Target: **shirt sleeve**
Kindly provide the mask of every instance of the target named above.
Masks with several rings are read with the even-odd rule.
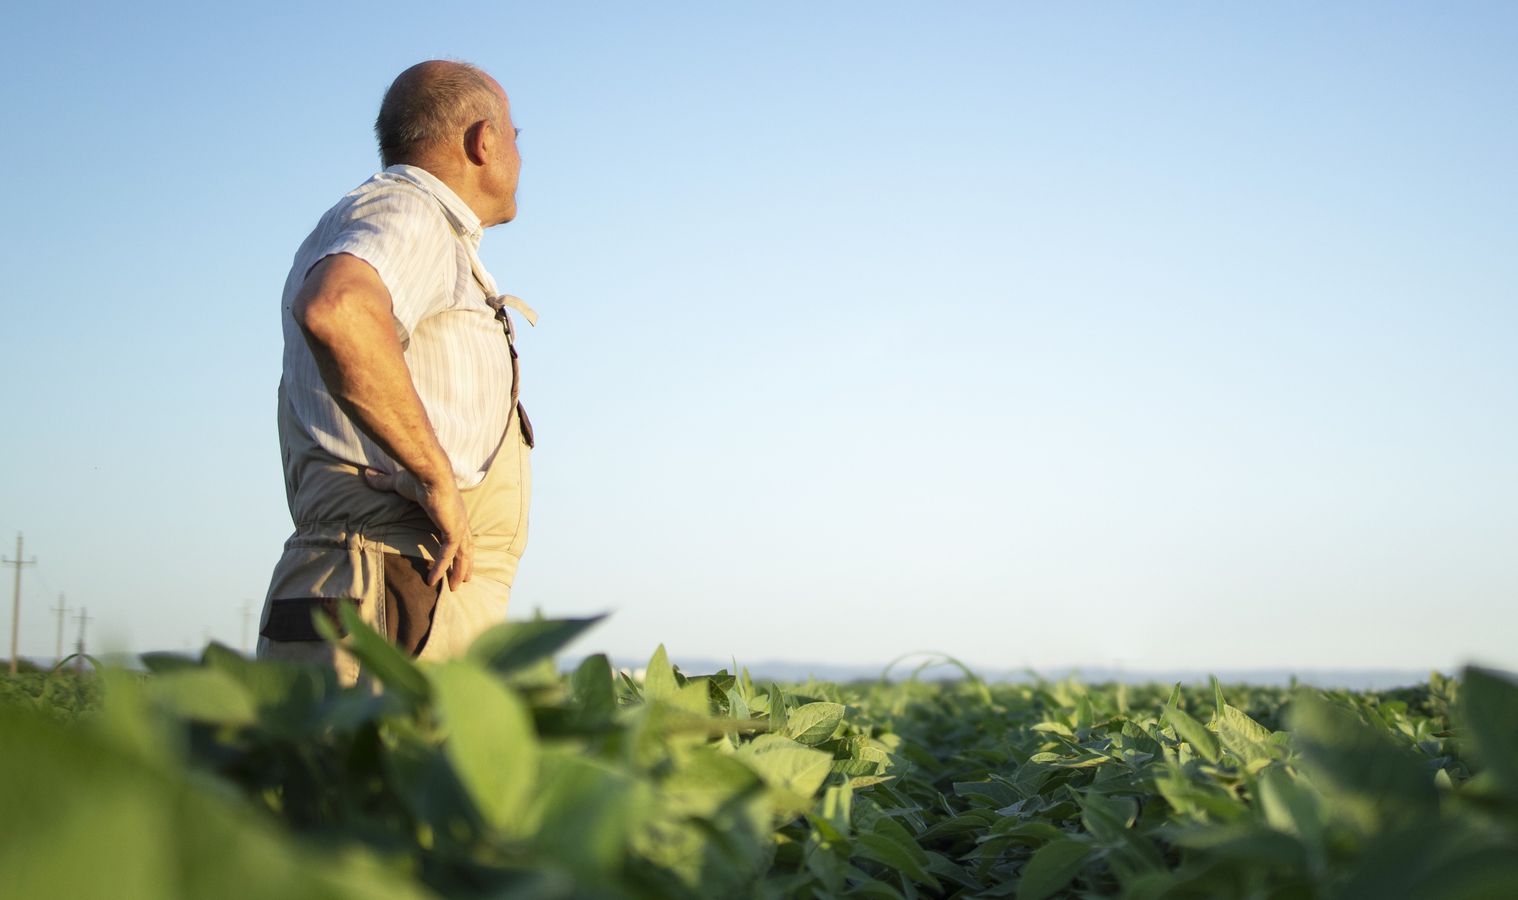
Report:
[[[455,239],[436,200],[406,185],[383,186],[356,199],[319,253],[318,258],[343,252],[363,260],[374,268],[389,292],[400,338],[405,345],[418,322],[446,307],[450,293],[448,281],[453,275],[454,257],[451,241]]]

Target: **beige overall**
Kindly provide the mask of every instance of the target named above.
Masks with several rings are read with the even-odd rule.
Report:
[[[365,623],[386,634],[384,559],[387,553],[431,561],[439,547],[434,526],[417,504],[397,494],[369,488],[358,467],[338,460],[319,447],[296,419],[281,386],[279,398],[279,429],[289,506],[296,527],[273,574],[260,625],[257,657],[321,663],[335,667],[342,682],[352,684],[357,678],[357,661],[320,640],[274,640],[267,636],[272,613],[280,603],[292,603],[285,611],[309,618],[315,601],[330,608],[341,598],[356,602]],[[527,515],[530,497],[530,450],[517,406],[499,448],[480,485],[462,491],[476,545],[472,578],[452,591],[444,581],[420,659],[443,659],[460,654],[479,633],[505,620],[511,586],[527,539]]]

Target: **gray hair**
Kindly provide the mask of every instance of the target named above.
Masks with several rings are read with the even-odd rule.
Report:
[[[397,77],[386,92],[374,126],[382,165],[387,166],[405,161],[416,153],[455,139],[474,122],[487,120],[500,127],[501,103],[486,74],[476,66],[460,61],[430,60],[410,67]]]

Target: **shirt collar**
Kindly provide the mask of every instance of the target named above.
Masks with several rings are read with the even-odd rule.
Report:
[[[483,233],[481,220],[455,192],[433,174],[419,167],[406,164],[398,164],[384,168],[384,173],[412,183],[434,196],[443,207],[448,219],[456,232],[478,246]]]

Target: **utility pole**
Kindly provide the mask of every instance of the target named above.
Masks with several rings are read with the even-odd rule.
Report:
[[[58,600],[58,606],[52,609],[58,614],[57,633],[57,640],[55,665],[63,660],[62,650],[63,649],[66,607],[64,594],[60,592]]]
[[[21,571],[24,566],[36,566],[36,559],[26,560],[22,557],[23,543],[22,533],[18,532],[17,539],[16,560],[2,559],[0,564],[16,567],[14,584],[12,628],[9,671],[12,676],[16,675],[18,670],[18,652],[19,616],[21,581]]]
[[[83,672],[86,643],[85,638],[87,623],[93,618],[88,616],[86,608],[81,608],[80,612],[75,618],[79,625],[79,629],[76,650],[77,654],[76,661],[76,671]]]
[[[249,642],[249,631],[252,612],[251,611],[251,600],[245,600],[242,609],[243,622],[242,635],[242,648],[245,655],[250,655],[251,653]]]

